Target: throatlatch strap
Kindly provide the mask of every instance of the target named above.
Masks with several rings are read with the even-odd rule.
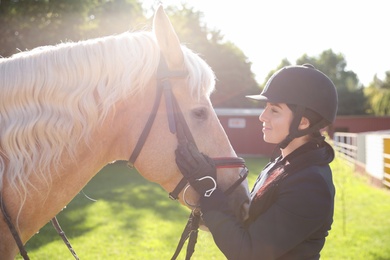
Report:
[[[153,106],[151,115],[150,115],[142,133],[141,134],[133,151],[128,161],[128,166],[132,168],[141,151],[142,148],[151,130],[151,128],[156,117],[157,111],[160,104],[161,97],[162,93],[162,88],[157,88],[157,91],[155,101]]]

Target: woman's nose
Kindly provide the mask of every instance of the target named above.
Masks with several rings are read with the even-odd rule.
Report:
[[[261,122],[265,122],[266,120],[266,110],[265,108],[261,114],[260,113],[259,120]]]

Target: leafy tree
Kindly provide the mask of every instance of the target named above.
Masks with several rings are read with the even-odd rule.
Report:
[[[38,46],[54,44],[64,41],[70,40],[75,41],[117,33],[120,33],[127,30],[133,25],[145,21],[140,4],[135,0],[84,0],[82,1],[76,0],[0,0],[0,33],[2,36],[0,39],[0,55],[5,57],[11,55],[19,50],[31,49]]]
[[[377,116],[390,116],[390,71],[387,71],[385,78],[383,81],[376,77],[375,75],[373,80],[370,84],[365,90],[365,93],[368,99],[369,105],[370,103],[370,108],[368,112]]]
[[[214,107],[248,107],[253,106],[245,97],[245,95],[258,94],[259,88],[257,83],[251,70],[251,64],[248,59],[244,54],[237,46],[230,42],[225,42],[220,32],[208,29],[206,24],[202,23],[203,14],[185,5],[178,7],[173,7],[166,9],[181,40],[190,48],[201,55],[212,68],[217,76],[216,90],[211,97]]]

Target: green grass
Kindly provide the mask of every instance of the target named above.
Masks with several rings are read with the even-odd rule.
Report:
[[[336,159],[332,164],[333,173],[336,190],[335,213],[333,226],[322,253],[323,259],[370,259],[381,260],[390,259],[390,190],[386,188],[376,188],[370,185],[368,178],[353,173],[352,166],[341,159]]]
[[[83,191],[88,196],[98,201],[92,202],[82,193],[76,196],[73,200],[58,216],[59,221],[80,259],[170,259],[174,252],[190,211],[176,202],[171,201],[164,190],[157,185],[146,181],[137,173],[126,168],[123,163],[116,163],[105,168],[93,178]],[[322,259],[390,259],[390,248],[387,244],[390,240],[390,194],[388,190],[375,188],[367,184],[367,180],[353,173],[352,168],[339,158],[332,165],[337,193],[336,198],[335,221],[322,254]],[[73,259],[65,245],[49,223],[26,244],[31,259]],[[192,259],[225,259],[223,255],[215,245],[209,233],[200,231],[198,241]],[[258,174],[266,163],[266,159],[252,158],[246,158],[247,164],[250,171],[248,181],[251,188]],[[178,259],[184,259],[185,253],[184,247]]]

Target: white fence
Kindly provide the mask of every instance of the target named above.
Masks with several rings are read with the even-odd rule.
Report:
[[[354,133],[349,133],[335,132],[334,135],[333,139],[335,150],[339,152],[339,154],[352,163],[355,163],[357,160],[357,151],[358,149],[357,144],[357,140],[358,134]]]
[[[389,131],[380,131],[378,132],[370,132],[355,134],[357,133],[348,133],[336,132],[333,138],[335,150],[342,156],[350,162],[362,169],[371,176],[380,181],[389,188],[390,186],[390,138]]]

